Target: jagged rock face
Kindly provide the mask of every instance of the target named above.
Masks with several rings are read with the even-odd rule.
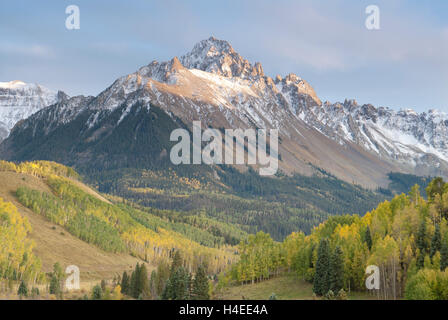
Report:
[[[232,47],[228,42],[211,37],[196,44],[191,52],[181,57],[180,61],[182,65],[189,69],[196,69],[215,74],[227,77],[239,77],[245,79],[249,79],[257,77],[263,77],[264,73],[261,64],[257,62],[254,67],[247,60],[242,58]]]
[[[279,76],[277,76],[275,82],[279,90],[285,98],[288,104],[293,110],[296,114],[300,110],[308,110],[309,108],[322,105],[321,101],[317,96],[313,88],[304,80],[294,74],[289,74],[283,79]]]
[[[172,118],[179,119],[189,127],[193,120],[201,120],[204,126],[219,128],[279,128],[280,139],[279,152],[281,156],[280,169],[288,173],[312,174],[317,166],[347,181],[373,187],[386,184],[386,174],[391,171],[399,171],[425,175],[430,174],[448,176],[447,126],[448,120],[446,115],[432,111],[428,113],[418,114],[410,110],[397,112],[386,108],[376,108],[371,105],[360,106],[354,101],[350,100],[343,103],[322,103],[309,83],[294,74],[273,79],[265,75],[260,64],[253,65],[243,58],[226,42],[212,37],[196,44],[191,52],[166,62],[155,61],[133,73],[118,79],[108,88],[96,97],[64,99],[50,108],[46,108],[15,128],[16,134],[20,136],[20,131],[35,132],[45,126],[44,134],[49,134],[60,126],[75,121],[80,121],[79,113],[85,117],[85,131],[107,122],[109,127],[95,129],[102,134],[111,130],[111,121],[104,120],[113,115],[116,127],[132,115],[136,103],[149,109],[151,105],[158,106]],[[4,152],[8,151],[9,159],[14,159],[14,153],[10,149],[14,141],[14,132],[2,147]]]
[[[448,160],[448,115],[432,110],[419,114],[412,110],[393,111],[387,108],[376,108],[371,105],[364,105],[360,106],[352,100],[343,103],[327,104],[322,108],[313,108],[303,111],[300,115],[308,123],[316,127],[328,136],[342,144],[353,142],[372,153],[377,155],[381,158],[388,159],[411,167],[424,166],[428,159],[427,155],[433,155],[431,163],[433,167],[432,174],[439,174]]]
[[[61,92],[55,92],[37,84],[29,84],[15,80],[17,81],[5,82],[0,82],[0,141],[7,137],[10,131],[18,121],[28,118],[31,115],[45,107],[56,103],[58,99],[62,99],[65,94]]]
[[[228,42],[211,38],[196,44],[192,51],[179,59],[175,57],[170,61],[160,63],[155,61],[141,68],[137,72],[120,78],[101,94],[97,98],[92,104],[91,108],[102,109],[106,108],[112,110],[124,103],[130,106],[137,101],[152,102],[165,108],[174,114],[187,121],[194,119],[200,119],[209,124],[231,125],[242,124],[246,127],[255,125],[264,128],[278,128],[282,130],[286,119],[291,118],[290,112],[300,107],[310,107],[322,105],[313,89],[306,81],[293,74],[288,75],[283,79],[276,81],[264,75],[260,64],[252,65],[235,52]],[[210,112],[217,108],[220,114],[210,117]]]

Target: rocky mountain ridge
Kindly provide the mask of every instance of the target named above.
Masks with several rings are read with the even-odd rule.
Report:
[[[205,126],[220,128],[278,128],[281,140],[279,148],[281,170],[287,173],[313,174],[317,168],[321,168],[347,181],[373,187],[387,183],[386,175],[390,170],[425,175],[448,175],[447,127],[448,118],[445,114],[434,111],[420,114],[412,111],[396,111],[386,108],[376,108],[371,105],[358,105],[354,100],[348,100],[343,103],[322,103],[309,83],[294,74],[272,78],[265,75],[260,63],[252,64],[237,53],[228,42],[211,37],[196,44],[191,52],[166,62],[154,61],[135,72],[120,78],[96,97],[77,97],[64,100],[34,115],[16,127],[14,131],[24,130],[30,127],[45,126],[47,133],[57,127],[76,120],[81,112],[88,112],[84,130],[96,128],[90,138],[94,140],[100,135],[113,132],[113,126],[95,128],[98,124],[113,113],[120,112],[114,125],[118,125],[127,117],[137,103],[149,109],[151,105],[158,106],[171,117],[180,119],[188,126],[195,120],[201,120]],[[11,150],[14,137],[2,147]],[[9,157],[14,158],[14,151],[8,150]]]
[[[46,88],[38,84],[30,84],[17,80],[7,82],[0,82],[0,141],[1,141],[8,136],[10,131],[18,121],[28,118],[31,115],[45,107],[53,104],[67,97],[62,91],[56,92]]]

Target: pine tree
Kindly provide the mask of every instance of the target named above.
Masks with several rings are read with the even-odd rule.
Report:
[[[369,251],[371,250],[372,246],[372,241],[370,229],[368,226],[365,233],[365,241],[368,247]]]
[[[57,296],[58,298],[61,293],[60,283],[58,278],[54,273],[51,278],[50,283],[49,290],[50,294],[53,294]]]
[[[441,271],[445,271],[445,270],[448,266],[448,245],[444,242],[442,245],[441,252],[441,256],[440,267]]]
[[[441,237],[440,228],[439,224],[437,224],[435,230],[431,243],[430,250],[430,258],[432,259],[436,252],[441,250]]]
[[[138,276],[138,283],[139,283],[138,287],[139,293],[138,291],[138,296],[140,296],[141,295],[144,300],[150,296],[149,283],[148,273],[145,264],[142,263],[140,267],[139,273]]]
[[[419,252],[419,253],[417,257],[416,265],[419,270],[423,268],[424,268],[425,256],[424,252],[420,251]]]
[[[165,287],[161,296],[162,298],[162,300],[171,300],[174,295],[173,292],[173,287],[172,287],[170,279],[169,278],[166,282],[166,283]]]
[[[321,296],[326,294],[329,289],[329,272],[330,256],[328,240],[326,239],[322,239],[319,244],[318,251],[318,255],[316,264],[315,271],[313,286],[313,292],[317,295]]]
[[[206,269],[204,265],[200,265],[197,271],[193,282],[192,295],[194,299],[199,300],[208,300],[210,299],[209,294],[209,290],[208,279],[206,273]]]
[[[179,250],[177,250],[174,255],[170,271],[170,274],[173,274],[177,269],[183,265],[182,257]]]
[[[170,277],[167,282],[162,298],[168,300],[185,300],[190,298],[189,291],[189,286],[190,274],[186,271],[184,267],[178,267]]]
[[[176,251],[173,257],[172,264],[170,270],[170,274],[169,278],[166,282],[166,286],[165,287],[162,295],[162,299],[171,300],[184,300],[190,298],[191,275],[187,272],[183,266],[183,261],[180,252]]]
[[[329,288],[334,292],[339,292],[343,288],[344,284],[344,267],[343,254],[341,249],[338,245],[334,251],[331,257],[329,271]]]
[[[121,292],[129,295],[136,299],[145,299],[150,296],[149,287],[149,280],[147,271],[146,267],[143,263],[141,264],[137,263],[134,270],[131,275],[130,279],[124,271],[122,281],[122,288],[126,288],[128,288]]]
[[[92,292],[92,300],[101,300],[103,295],[103,292],[100,285],[97,285],[93,287]]]
[[[138,278],[139,280],[139,274],[140,268],[139,263],[137,263],[135,268],[131,275],[130,284],[129,293],[133,298],[137,299],[139,295],[139,283]]]
[[[425,254],[427,249],[426,238],[426,225],[425,220],[423,220],[420,225],[417,235],[417,237],[416,241],[417,247],[423,254]]]
[[[65,275],[65,272],[64,272],[62,267],[59,262],[56,262],[53,266],[53,273],[58,279],[60,283],[63,279]]]
[[[28,295],[28,289],[24,281],[22,280],[19,286],[17,294],[21,297],[27,297]]]
[[[189,292],[190,282],[191,276],[184,267],[180,267],[175,274],[174,290],[176,300],[185,300],[190,298]]]
[[[53,266],[53,271],[51,274],[50,286],[49,288],[50,294],[53,294],[60,298],[62,295],[62,280],[64,276],[64,273],[61,266],[57,261]]]
[[[166,281],[169,279],[170,273],[170,268],[167,264],[162,262],[158,265],[157,270],[155,281],[156,293],[156,295],[161,295],[163,292],[166,285]]]
[[[129,279],[128,275],[126,271],[124,271],[122,276],[121,285],[121,292],[122,294],[129,295]]]

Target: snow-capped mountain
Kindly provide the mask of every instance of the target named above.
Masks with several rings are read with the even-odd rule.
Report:
[[[261,63],[252,64],[237,53],[228,42],[211,37],[196,44],[191,52],[166,62],[154,61],[131,74],[120,78],[96,97],[77,97],[65,100],[37,113],[16,127],[2,147],[8,159],[12,159],[20,153],[14,145],[15,138],[29,132],[33,137],[21,137],[25,140],[37,137],[39,128],[45,127],[41,134],[48,135],[71,123],[81,123],[82,141],[96,141],[108,135],[113,135],[114,129],[136,112],[156,106],[160,108],[173,119],[179,119],[187,126],[191,126],[192,120],[201,120],[204,126],[219,128],[278,128],[280,136],[279,153],[281,157],[280,168],[287,173],[297,172],[303,174],[313,173],[318,166],[350,182],[355,182],[368,186],[384,185],[387,181],[386,174],[391,171],[448,176],[447,125],[447,116],[435,111],[419,114],[412,111],[395,111],[385,108],[376,108],[370,105],[359,106],[355,101],[334,104],[321,102],[314,90],[305,80],[294,74],[272,78],[264,74]],[[68,158],[73,159],[77,155],[70,154]]]
[[[415,167],[425,164],[431,156],[435,160],[434,164],[437,168],[444,162],[448,162],[448,114],[433,110],[419,114],[411,109],[396,111],[384,107],[376,108],[370,104],[359,106],[355,100],[346,100],[343,104],[339,103],[334,104],[326,103],[322,106],[300,111],[299,116],[307,122],[320,130],[326,135],[342,144],[349,142],[355,143],[372,153],[387,159]]]
[[[10,131],[17,122],[26,118],[45,107],[55,103],[62,97],[63,93],[50,90],[37,84],[30,84],[15,80],[16,81],[4,82],[0,82],[0,141],[7,137]]]

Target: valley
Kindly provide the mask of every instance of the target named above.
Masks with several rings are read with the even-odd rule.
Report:
[[[174,170],[168,175],[146,170],[139,178],[128,173],[126,183],[115,189],[109,189],[118,195],[100,193],[83,183],[80,176],[72,169],[53,162],[37,161],[18,164],[0,161],[0,198],[14,206],[29,225],[27,236],[36,265],[29,270],[21,268],[19,279],[28,279],[34,287],[46,292],[44,279],[52,274],[55,264],[66,266],[75,264],[81,271],[81,292],[74,296],[67,291],[67,296],[80,297],[102,280],[111,284],[120,282],[122,272],[132,272],[134,264],[144,264],[153,279],[160,273],[168,275],[162,268],[170,264],[175,252],[182,252],[181,265],[188,270],[195,270],[205,263],[207,273],[213,279],[213,296],[218,299],[239,299],[232,292],[245,293],[249,299],[268,299],[261,295],[275,286],[280,299],[314,299],[307,273],[303,273],[297,264],[307,261],[300,258],[302,241],[308,238],[313,239],[316,232],[325,226],[313,227],[321,223],[341,226],[358,220],[357,216],[346,215],[333,218],[335,212],[329,212],[319,220],[315,213],[319,199],[307,216],[297,210],[284,225],[278,223],[282,206],[269,196],[270,190],[257,189],[257,179],[274,179],[261,177],[252,172],[253,180],[246,176],[242,178],[248,183],[252,181],[252,189],[234,190],[224,183],[212,185],[210,181],[177,176]],[[251,271],[240,276],[239,266],[244,265],[248,249],[262,250],[268,260],[278,256],[260,277]],[[293,193],[286,192],[293,182],[299,185],[298,180],[278,176],[278,184],[262,182],[258,186],[269,186],[276,189],[284,204],[298,202]],[[336,183],[328,192],[335,195],[335,189],[347,188],[351,185],[327,176],[304,182],[299,192],[307,192],[305,185],[310,186],[314,183],[321,192]],[[390,175],[396,181],[390,184],[398,188],[410,182],[423,181],[419,178],[405,175]],[[348,296],[355,299],[364,298],[361,288],[352,283],[352,289],[361,291],[352,293]],[[258,206],[265,211],[272,206],[272,213],[267,215],[255,212]],[[344,197],[331,199],[334,205],[344,205]],[[358,196],[376,194],[358,187]],[[296,233],[307,226],[311,235],[305,237],[303,232]],[[7,269],[3,272],[16,274],[16,269]],[[238,283],[249,281],[253,284],[246,283],[238,290]],[[387,197],[385,190],[375,196]],[[28,278],[27,272],[36,272],[34,277]],[[15,275],[10,278],[10,285],[14,286]],[[178,199],[168,206],[167,199]],[[162,295],[161,289],[155,289],[154,294]],[[297,271],[285,274],[285,269]],[[214,193],[208,191],[213,185]],[[354,194],[349,187],[348,194]],[[310,195],[317,192],[310,189]],[[239,176],[238,171],[230,171]]]
[[[442,179],[448,177],[448,116],[433,110],[419,114],[411,110],[396,111],[346,99],[343,103],[323,102],[308,82],[293,73],[273,78],[266,75],[260,63],[251,64],[226,41],[211,37],[197,43],[190,52],[163,62],[154,61],[132,73],[119,78],[96,96],[72,96],[20,81],[0,82],[0,291],[12,298],[117,300],[262,299],[446,299],[447,276],[448,254],[448,184]],[[370,293],[365,287],[365,269],[369,264],[381,267],[382,287]],[[64,284],[65,269],[70,264],[80,268],[81,288],[71,292]],[[225,133],[238,130],[270,132],[269,139],[224,139]],[[207,150],[210,136],[218,147],[208,153],[233,160],[225,164],[205,161],[194,151]],[[260,147],[265,151],[264,157],[275,161],[275,174],[263,175],[263,166],[252,157]],[[199,139],[180,148],[172,132]],[[223,146],[234,140],[241,153],[235,160]],[[173,149],[182,152],[182,161],[173,162],[170,154]]]

